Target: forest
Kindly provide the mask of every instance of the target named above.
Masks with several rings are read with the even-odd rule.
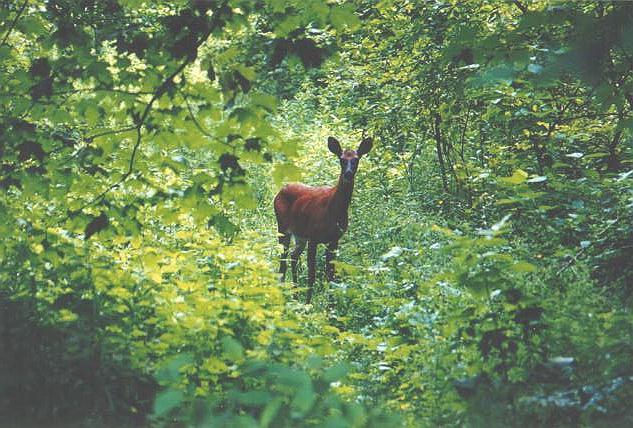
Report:
[[[633,427],[633,3],[618,1],[471,0],[0,0],[0,427]],[[296,282],[289,271],[281,282],[280,263],[290,264],[272,201],[286,183],[339,187],[353,184],[347,222],[317,217],[340,235],[339,248],[310,244],[298,261]],[[316,225],[300,213],[288,218]],[[307,265],[316,250],[316,271]]]

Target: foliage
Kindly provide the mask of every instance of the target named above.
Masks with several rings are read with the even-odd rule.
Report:
[[[244,364],[241,381],[243,389],[238,388],[230,389],[224,399],[213,396],[205,400],[195,399],[187,404],[183,404],[185,397],[180,391],[171,389],[161,392],[156,399],[153,416],[157,422],[180,421],[197,426],[232,426],[237,427],[264,426],[397,426],[397,419],[380,414],[376,409],[367,413],[359,403],[345,403],[330,387],[344,377],[348,370],[344,365],[337,365],[327,368],[322,368],[322,359],[313,357],[307,362],[310,371],[295,369],[279,364],[269,364],[259,361]],[[170,363],[171,370],[176,371],[179,364],[192,361],[185,354]],[[318,377],[311,377],[310,372],[318,372]]]
[[[38,426],[562,426],[631,425],[633,327],[632,304],[633,178],[633,7],[625,2],[475,2],[391,0],[54,1],[0,2],[0,382],[0,426]],[[332,185],[339,170],[324,141],[331,134],[351,148],[364,136],[374,136],[377,147],[361,161],[352,203],[350,227],[341,242],[336,283],[320,279],[312,306],[303,304],[304,284],[280,285],[274,272],[278,250],[270,200],[284,181]]]

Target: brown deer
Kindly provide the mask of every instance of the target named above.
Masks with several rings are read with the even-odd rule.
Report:
[[[291,254],[292,281],[297,283],[297,266],[299,258],[308,244],[308,290],[306,300],[310,304],[315,279],[317,246],[322,243],[327,244],[326,259],[326,276],[329,281],[334,280],[335,270],[332,262],[340,239],[348,227],[348,210],[351,200],[354,183],[354,177],[358,167],[359,159],[372,149],[372,138],[363,139],[357,150],[342,150],[340,143],[333,137],[328,137],[328,149],[340,159],[341,171],[337,185],[333,187],[313,187],[298,183],[285,185],[274,198],[274,208],[278,226],[279,241],[284,247],[280,263],[281,280],[284,281],[287,268],[287,260],[291,237],[294,236],[295,246]]]

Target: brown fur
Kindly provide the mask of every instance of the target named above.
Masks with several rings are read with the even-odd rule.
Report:
[[[290,233],[301,239],[318,243],[326,243],[339,238],[347,227],[347,212],[351,198],[353,183],[341,186],[331,187],[313,187],[298,183],[285,185],[276,196],[274,200],[274,205],[278,226],[278,232],[283,235]]]

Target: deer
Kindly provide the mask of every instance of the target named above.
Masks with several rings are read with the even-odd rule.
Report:
[[[330,136],[327,141],[329,151],[338,157],[341,168],[337,184],[333,186],[315,187],[299,183],[286,184],[276,195],[273,202],[278,229],[279,243],[283,245],[279,268],[280,280],[284,283],[287,269],[287,261],[291,238],[294,237],[295,245],[290,256],[293,283],[297,284],[297,267],[299,259],[307,244],[308,250],[307,260],[308,266],[308,288],[306,298],[306,304],[311,302],[316,273],[316,263],[317,245],[326,244],[326,276],[328,281],[335,281],[335,267],[333,263],[339,240],[348,228],[348,209],[351,202],[355,176],[361,158],[371,150],[373,143],[371,138],[363,138],[357,150],[343,150],[338,140]]]

